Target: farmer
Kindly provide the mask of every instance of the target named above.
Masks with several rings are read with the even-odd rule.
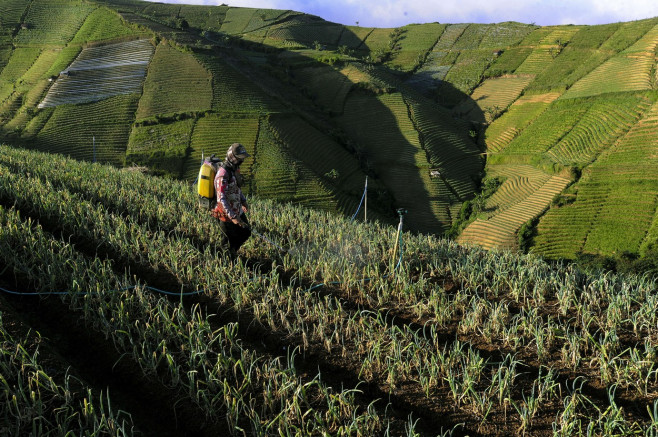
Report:
[[[228,250],[231,256],[235,257],[239,248],[250,237],[251,233],[245,213],[248,211],[246,199],[240,188],[244,180],[240,172],[240,166],[246,157],[250,156],[243,145],[239,143],[234,143],[228,148],[226,158],[215,175],[214,184],[218,204],[212,212],[214,216],[220,220],[221,238],[220,244],[224,249]]]

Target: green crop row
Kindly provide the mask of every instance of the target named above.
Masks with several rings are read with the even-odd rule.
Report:
[[[430,23],[423,25],[409,25],[401,28],[401,35],[398,41],[399,49],[395,51],[393,58],[389,63],[392,66],[403,71],[409,71],[413,70],[422,63],[427,53],[431,51],[448,25],[436,23]]]
[[[653,242],[646,239],[656,214],[656,207],[652,194],[656,189],[654,154],[655,141],[652,132],[656,124],[656,109],[654,104],[645,114],[594,163],[586,168],[578,185],[578,191],[573,204],[550,209],[544,223],[540,221],[536,252],[553,256],[558,253],[572,259],[579,253],[620,252],[627,251],[637,253],[643,247]],[[571,241],[564,237],[564,231],[571,231],[578,236]],[[558,226],[564,229],[551,237],[550,232]],[[560,226],[556,221],[564,220]]]
[[[658,25],[650,30],[635,43],[614,57],[601,64],[589,74],[574,84],[565,94],[565,98],[574,98],[605,93],[634,91],[651,89],[652,85],[651,73],[653,66],[655,49],[658,44]]]
[[[53,374],[53,362],[42,360],[38,346],[40,336],[13,337],[5,328],[3,314],[0,313],[0,421],[2,434],[8,437],[27,435],[52,436],[61,435],[91,435],[130,436],[135,435],[131,417],[123,411],[116,411],[111,406],[109,393],[94,394],[88,386],[69,374]],[[31,228],[31,223],[23,221],[15,211],[0,208],[0,249],[13,252],[16,244],[34,249],[36,253],[44,254],[42,244],[53,244],[52,249],[60,249],[67,255],[71,254],[70,247],[36,235]],[[40,258],[35,262],[45,262],[47,258]],[[58,258],[54,256],[47,261],[53,261]]]
[[[279,103],[260,89],[222,59],[205,55],[196,55],[206,69],[212,73],[212,109],[221,112],[268,112],[276,110],[280,107]]]

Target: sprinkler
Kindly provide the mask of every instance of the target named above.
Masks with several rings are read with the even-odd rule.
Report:
[[[400,240],[400,237],[403,225],[404,217],[404,215],[408,213],[407,209],[401,208],[400,208],[396,210],[396,211],[399,217],[399,223],[396,238],[393,256],[392,261],[392,265],[394,265],[397,252],[398,244]]]

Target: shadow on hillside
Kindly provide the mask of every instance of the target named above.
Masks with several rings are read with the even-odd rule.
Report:
[[[426,79],[422,87],[407,83],[412,74],[404,74],[380,64],[374,66],[355,59],[344,61],[334,59],[337,47],[326,44],[326,50],[311,55],[325,58],[325,63],[305,53],[283,52],[268,55],[269,68],[283,73],[277,85],[270,85],[264,80],[255,81],[269,93],[276,93],[279,98],[288,99],[292,106],[308,108],[310,118],[334,133],[338,132],[339,143],[360,160],[363,171],[382,185],[385,193],[369,193],[370,209],[373,205],[382,212],[383,218],[394,223],[397,219],[396,209],[403,208],[409,212],[404,222],[414,231],[440,234],[448,230],[462,202],[471,198],[457,193],[458,189],[444,177],[430,178],[430,172],[448,173],[450,168],[431,168],[427,150],[419,151],[421,168],[413,157],[419,150],[410,140],[410,132],[403,130],[398,118],[403,111],[411,118],[412,110],[408,107],[402,108],[395,113],[381,99],[387,95],[399,93],[406,97],[438,107],[429,117],[451,118],[456,130],[473,143],[473,149],[478,150],[473,134],[486,118],[471,98],[446,82]],[[366,85],[358,80],[353,80],[340,108],[325,104],[328,83],[345,81],[346,76],[339,70],[350,62],[375,78],[374,83]],[[463,176],[474,187],[478,187],[484,162],[474,153],[444,160],[442,166],[449,166],[461,160],[473,160],[478,168],[477,172]],[[453,118],[453,108],[469,107],[468,122]],[[361,113],[363,123],[356,130],[347,119],[353,113]],[[446,134],[445,149],[447,157],[459,152]],[[272,52],[272,48],[251,43],[250,48]],[[309,81],[308,75],[321,74],[321,80]],[[259,71],[251,71],[255,77]],[[429,184],[435,184],[430,192]],[[418,139],[423,143],[425,138]]]

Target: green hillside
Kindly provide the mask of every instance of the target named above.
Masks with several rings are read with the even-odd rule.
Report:
[[[140,166],[157,175],[193,181],[202,155],[220,154],[235,140],[244,143],[253,156],[245,166],[248,193],[351,215],[360,201],[366,176],[369,182],[368,218],[395,223],[397,207],[408,209],[407,223],[414,231],[458,237],[462,243],[494,248],[529,249],[548,258],[627,255],[640,256],[650,253],[658,237],[658,194],[653,176],[658,166],[653,148],[658,30],[658,19],[593,26],[538,26],[512,22],[492,24],[416,24],[386,29],[345,26],[291,10],[166,4],[132,0],[0,0],[0,140],[18,146],[125,166]]]

